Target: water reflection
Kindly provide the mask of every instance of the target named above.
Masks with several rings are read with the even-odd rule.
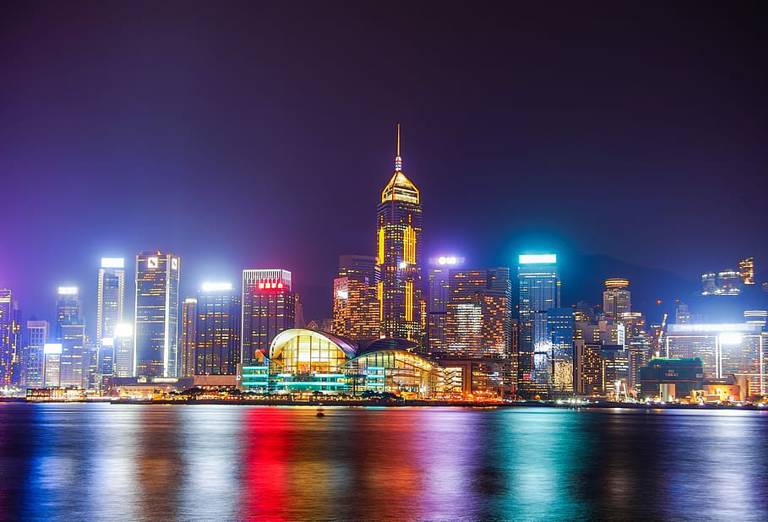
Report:
[[[604,410],[579,412],[541,408],[490,410],[416,408],[380,409],[325,409],[326,416],[318,419],[313,408],[213,406],[130,406],[66,404],[0,404],[0,518],[165,520],[172,519],[467,519],[710,518],[768,520],[768,415],[754,412]]]

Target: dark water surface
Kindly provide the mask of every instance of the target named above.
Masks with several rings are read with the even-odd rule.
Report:
[[[317,419],[314,408],[262,407],[210,405],[182,406],[83,404],[0,404],[0,518],[88,520],[249,519],[584,519],[591,518],[768,520],[768,412],[732,411],[638,411],[628,410],[574,411],[546,408],[483,410],[428,408],[364,409],[325,409],[326,417]]]

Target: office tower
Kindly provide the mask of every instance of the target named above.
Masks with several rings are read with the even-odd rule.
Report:
[[[628,387],[637,395],[640,391],[640,369],[647,365],[653,356],[653,347],[651,337],[644,331],[640,331],[631,336],[627,342],[627,346],[629,362],[629,366]]]
[[[294,328],[305,328],[306,324],[304,313],[303,303],[298,293],[294,293],[294,316],[295,314],[294,323]]]
[[[525,254],[519,256],[518,274],[519,284],[519,301],[520,335],[518,362],[518,392],[523,398],[546,397],[551,389],[551,363],[549,349],[549,338],[546,329],[546,311],[552,308],[560,308],[560,283],[557,267],[557,259],[555,254]]]
[[[421,252],[422,210],[419,190],[402,170],[402,160],[400,154],[400,128],[398,124],[397,129],[397,142],[394,173],[382,191],[377,213],[377,254],[376,258],[377,292],[379,303],[380,333],[383,337],[400,338],[422,342],[426,324],[422,313],[424,307],[421,285]]]
[[[474,357],[509,357],[511,347],[511,288],[509,268],[501,267],[488,269],[467,269],[451,270],[449,277],[449,299],[446,305],[445,346],[443,352],[452,356],[461,358]]]
[[[181,354],[181,377],[193,377],[195,372],[195,348],[196,332],[197,302],[197,298],[186,298],[183,303],[182,307],[181,332],[181,344],[180,348]]]
[[[701,274],[701,280],[702,288],[701,295],[707,296],[710,295],[716,295],[717,289],[717,274],[713,272],[709,272]]]
[[[135,377],[135,363],[133,331],[133,326],[129,323],[118,323],[114,329],[114,337],[112,340],[114,354],[113,375],[120,378]]]
[[[61,377],[61,363],[63,348],[61,343],[46,343],[43,350],[44,358],[43,380],[43,384],[45,388],[62,386]]]
[[[376,295],[375,270],[375,258],[370,256],[352,255],[344,255],[339,258],[338,276],[333,281],[333,333],[349,339],[356,340],[376,339],[379,334],[378,301]]]
[[[603,344],[601,349],[602,367],[603,374],[602,379],[605,394],[611,399],[616,400],[624,399],[630,394],[629,387],[629,352],[624,345],[613,345]]]
[[[114,327],[123,320],[123,314],[125,291],[125,263],[123,258],[102,258],[98,273],[97,288],[97,318],[95,342],[97,346],[97,373],[104,375],[112,375],[113,371],[114,351],[114,345],[106,346],[102,353],[103,338],[114,339]]]
[[[596,395],[602,395],[603,391],[603,376],[602,343],[591,342],[582,339],[574,341],[574,383],[576,394],[589,396]]]
[[[555,393],[561,395],[573,393],[574,355],[573,350],[575,315],[573,308],[552,308],[546,312],[547,322],[546,326],[550,341],[551,348],[552,374],[552,387]]]
[[[675,309],[675,324],[683,324],[691,322],[691,316],[688,305],[682,302],[678,302]]]
[[[742,274],[733,269],[727,269],[716,273],[712,272],[702,274],[701,278],[702,282],[702,290],[701,294],[704,296],[733,296],[740,295],[742,282]]]
[[[140,377],[176,377],[177,373],[180,258],[170,253],[157,251],[140,252],[136,257],[136,288],[134,330],[134,338],[135,376]]]
[[[13,300],[11,289],[0,289],[0,386],[9,386],[15,383],[17,374],[19,341],[19,314],[18,309]]]
[[[269,353],[270,343],[279,332],[295,327],[295,298],[292,291],[291,272],[283,269],[245,269],[242,275],[242,284],[241,361],[244,366],[261,364]]]
[[[447,304],[450,298],[449,283],[449,271],[456,268],[464,260],[455,256],[442,256],[430,260],[431,267],[428,272],[427,315],[427,338],[429,350],[438,353],[446,351],[446,338]]]
[[[23,385],[29,388],[39,388],[44,386],[44,348],[48,338],[48,332],[49,326],[47,321],[33,320],[27,321],[27,342],[24,351],[23,361],[22,365],[23,369]]]
[[[60,365],[60,386],[65,387],[83,387],[87,384],[88,366],[88,357],[85,344],[85,327],[82,315],[79,288],[71,286],[62,286],[58,288],[57,301],[57,341],[61,344]]]
[[[194,346],[196,375],[236,375],[240,357],[240,337],[241,319],[240,296],[231,283],[205,283],[198,295],[196,306],[196,334]]]
[[[603,312],[606,317],[614,319],[618,319],[623,313],[631,312],[631,293],[629,290],[629,280],[621,278],[610,278],[605,281],[605,289],[603,293]]]
[[[739,274],[744,285],[755,285],[755,274],[754,257],[751,256],[738,261]]]

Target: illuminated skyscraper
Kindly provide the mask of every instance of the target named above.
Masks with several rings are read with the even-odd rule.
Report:
[[[402,160],[400,154],[400,128],[398,124],[396,155],[393,175],[383,190],[377,213],[377,252],[376,261],[377,283],[377,295],[379,302],[380,332],[383,337],[400,338],[422,342],[426,327],[425,304],[422,299],[421,280],[421,253],[422,211],[419,190],[402,170]]]
[[[176,377],[177,373],[180,258],[168,253],[157,251],[140,252],[136,257],[136,289],[134,329],[134,338],[135,376],[140,377]]]
[[[240,335],[241,321],[240,296],[230,283],[205,283],[198,295],[196,309],[196,334],[194,347],[195,359],[195,375],[236,375],[240,356]]]
[[[550,342],[546,326],[546,310],[560,307],[560,283],[557,267],[557,259],[555,254],[527,254],[519,256],[518,268],[520,332],[518,372],[518,391],[524,398],[543,397],[549,394],[552,384]]]
[[[47,321],[31,320],[27,322],[27,343],[23,353],[23,384],[29,388],[39,388],[44,386],[44,350],[45,344],[48,340],[48,332],[49,326]]]
[[[429,350],[433,352],[444,352],[446,348],[446,337],[447,305],[450,298],[449,279],[449,270],[457,268],[464,260],[455,256],[440,256],[430,260],[431,267],[428,272],[427,319],[428,330],[427,335]]]
[[[82,387],[86,385],[88,365],[88,356],[85,345],[85,327],[82,315],[79,290],[77,287],[67,286],[62,286],[58,288],[57,305],[57,340],[61,343],[60,370],[60,385],[64,387]]]
[[[573,342],[574,338],[574,308],[552,308],[546,312],[547,322],[547,330],[551,346],[552,380],[552,389],[559,394],[571,394],[574,390],[573,382],[574,364]]]
[[[122,322],[125,296],[125,271],[123,258],[102,258],[98,273],[97,290],[97,309],[96,342],[98,349],[98,373],[102,375],[112,375],[114,355],[113,346],[108,346],[102,352],[103,338],[114,338],[114,329],[116,324]]]
[[[0,386],[5,386],[16,384],[20,376],[20,366],[19,362],[21,337],[21,319],[19,310],[12,297],[11,289],[0,289]]]
[[[114,362],[113,369],[114,376],[123,378],[135,376],[135,362],[133,332],[133,326],[129,323],[118,323],[115,327],[113,342],[114,356]]]
[[[739,272],[743,285],[755,285],[755,274],[754,257],[751,256],[746,258],[739,260],[738,264]]]
[[[62,385],[61,378],[61,363],[63,347],[61,343],[46,343],[43,350],[44,356],[43,385],[46,387],[58,387]]]
[[[278,333],[294,327],[295,321],[294,295],[292,291],[291,272],[283,269],[245,269],[242,276],[242,286],[241,361],[244,366],[262,364],[264,356],[268,355],[270,343]]]
[[[197,305],[197,298],[186,298],[182,304],[181,343],[180,349],[181,353],[181,377],[190,377],[194,376],[195,370],[195,353]]]
[[[509,357],[511,345],[511,288],[509,268],[502,267],[482,270],[463,269],[450,271],[449,282],[449,299],[446,305],[447,315],[445,333],[445,347],[443,352],[454,357]]]
[[[603,293],[603,311],[606,317],[613,319],[621,318],[621,314],[631,312],[631,293],[629,290],[629,280],[621,278],[610,278],[605,281],[605,289]]]
[[[378,301],[376,297],[375,268],[375,258],[370,256],[350,255],[340,256],[338,277],[334,278],[333,299],[333,333],[349,339],[355,340],[376,339],[379,335]]]

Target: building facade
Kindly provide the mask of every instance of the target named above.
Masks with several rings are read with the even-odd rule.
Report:
[[[394,173],[382,191],[377,213],[377,253],[376,258],[377,296],[379,303],[380,333],[382,337],[407,339],[422,342],[426,328],[426,304],[422,298],[421,277],[421,255],[422,211],[419,188],[403,173],[400,152],[400,129],[398,124],[397,131],[397,146]]]
[[[240,357],[241,339],[240,341],[241,315],[240,296],[231,284],[210,284],[204,286],[197,298],[194,352],[195,367],[194,371],[195,375],[236,375]]]
[[[97,307],[96,342],[98,353],[97,359],[98,373],[104,376],[113,375],[114,353],[114,348],[113,344],[102,349],[104,338],[114,339],[116,325],[123,321],[125,294],[125,260],[121,258],[102,258],[97,281]]]
[[[85,344],[85,327],[81,308],[80,293],[78,287],[68,286],[60,286],[57,293],[57,322],[56,326],[57,334],[57,341],[61,344],[60,367],[60,386],[65,387],[84,387],[87,383],[89,359]]]
[[[8,386],[17,384],[20,379],[21,318],[19,309],[14,301],[11,289],[0,289],[0,386]]]
[[[181,377],[193,377],[195,373],[195,366],[196,362],[195,355],[197,304],[197,298],[186,298],[182,304],[181,325],[180,350],[181,356]]]
[[[22,384],[29,388],[40,388],[44,386],[44,348],[48,338],[49,325],[47,321],[33,320],[29,320],[26,325],[27,331],[27,341],[23,353],[24,353],[22,365],[23,369],[23,379]]]
[[[262,364],[268,355],[271,342],[280,332],[295,327],[295,298],[292,288],[291,272],[283,269],[245,269],[242,275],[242,291],[241,298],[242,310],[241,333],[241,360],[243,365],[249,366]]]
[[[610,278],[604,281],[605,288],[603,292],[603,312],[606,317],[610,319],[619,319],[623,314],[631,312],[631,293],[629,289],[629,280],[622,278]]]
[[[180,258],[171,253],[158,251],[145,251],[136,255],[136,285],[134,327],[134,371],[136,376],[150,378],[163,377],[170,378],[177,377],[179,296],[179,288],[181,264]]]
[[[354,340],[375,339],[379,334],[378,301],[376,295],[375,266],[375,258],[371,256],[351,255],[340,256],[338,276],[333,281],[333,333]]]

